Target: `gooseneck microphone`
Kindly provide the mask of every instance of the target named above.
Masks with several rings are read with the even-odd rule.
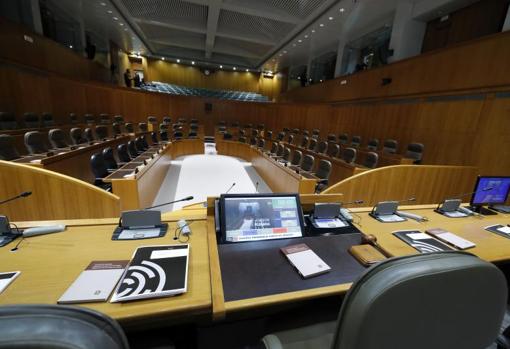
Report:
[[[179,202],[193,200],[194,198],[194,196],[189,196],[182,199],[172,201],[157,205],[144,208],[143,210],[147,210],[163,206]]]
[[[394,201],[386,201],[378,202],[372,209],[371,213],[377,215],[383,215],[394,214],[396,211],[400,203],[411,202],[417,201],[415,197],[409,197],[411,198]]]
[[[17,199],[30,196],[33,193],[30,191],[25,191],[27,192],[22,192],[22,193],[14,197],[1,201],[0,200],[0,205]]]
[[[350,205],[359,204],[363,204],[364,202],[364,200],[357,200],[353,201],[345,203],[341,203],[342,206]]]
[[[225,193],[226,194],[228,194],[236,184],[236,183],[235,181]]]

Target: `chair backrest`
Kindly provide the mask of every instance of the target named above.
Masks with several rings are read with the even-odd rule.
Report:
[[[278,149],[278,144],[277,142],[273,142],[271,146],[271,148],[270,153],[272,154],[276,154],[276,153]]]
[[[161,123],[159,126],[159,130],[161,131],[165,130],[166,132],[168,129],[168,124],[164,123]]]
[[[289,134],[287,138],[287,143],[292,144],[294,144],[294,136],[293,134]]]
[[[306,154],[308,155],[305,155],[301,164],[301,169],[308,172],[312,171],[314,164],[315,159],[314,158],[313,156]]]
[[[121,144],[117,146],[117,154],[120,162],[127,162],[131,161],[131,158],[129,154],[127,145],[125,144]]]
[[[386,139],[383,146],[383,152],[388,153],[397,153],[398,143],[396,140],[390,139]]]
[[[355,162],[356,160],[357,153],[356,149],[352,148],[345,148],[347,149],[343,150],[342,157],[342,159],[346,162],[350,164]]]
[[[187,119],[185,118],[180,118],[179,117],[178,122],[182,124],[187,123]]]
[[[127,149],[128,153],[131,158],[134,158],[138,156],[138,149],[137,149],[135,141],[131,140],[129,141],[128,142]]]
[[[69,123],[72,124],[78,124],[78,118],[77,114],[73,113],[70,113],[69,116]]]
[[[302,158],[302,152],[298,150],[295,150],[293,153],[292,159],[291,161],[291,165],[298,166],[300,166]]]
[[[145,149],[146,151],[149,147],[149,144],[148,144],[146,135],[141,135],[140,137],[142,141],[144,151]]]
[[[165,141],[165,142],[169,141],[168,133],[169,132],[165,130],[161,130],[160,133],[160,137],[161,141]]]
[[[94,124],[96,122],[95,117],[93,114],[87,113],[88,114],[84,114],[84,119],[85,123],[91,125],[89,124]]]
[[[113,121],[120,124],[125,124],[124,119],[122,115],[116,115],[114,116],[113,117]]]
[[[134,127],[133,123],[128,122],[126,123],[125,124],[125,128],[128,133],[134,133]]]
[[[168,125],[172,123],[172,119],[170,117],[166,116],[164,117],[163,118],[163,123]]]
[[[338,156],[340,152],[340,147],[338,144],[330,143],[329,142],[327,153],[328,156],[333,157],[338,157]]]
[[[113,150],[111,147],[107,147],[103,149],[102,154],[105,164],[106,165],[108,169],[117,169],[118,167],[116,159],[115,159]]]
[[[258,141],[257,146],[258,148],[263,150],[265,146],[265,140],[263,138],[259,138]]]
[[[351,146],[356,148],[360,146],[361,142],[361,136],[355,135],[357,136],[353,136],[351,140]]]
[[[42,135],[39,131],[31,131],[24,134],[24,142],[26,147],[29,154],[37,154],[44,153],[48,152],[48,148],[44,142]]]
[[[199,127],[198,124],[190,124],[189,127],[189,129],[196,132],[196,130],[197,132]]]
[[[307,130],[303,130],[301,134],[304,136],[309,136],[310,134],[311,133]]]
[[[17,150],[14,144],[14,140],[15,140],[13,136],[4,134],[0,134],[0,160],[4,160],[8,161],[16,159],[20,157],[20,155]]]
[[[337,139],[336,135],[334,134],[328,134],[327,139],[328,142],[332,142],[335,143]]]
[[[241,143],[246,143],[246,138],[242,136],[238,138],[238,141]]]
[[[121,327],[116,321],[105,315],[94,310],[80,307],[59,305],[13,305],[0,307],[0,336],[2,340],[0,344],[0,349],[14,348],[71,349],[101,348],[106,349],[129,349],[128,341]]]
[[[240,129],[242,130],[239,130],[238,134],[241,136],[246,136],[246,131],[244,129]]]
[[[428,253],[389,259],[369,268],[352,286],[343,301],[331,349],[391,349],[396,348],[433,349],[461,348],[466,349],[481,349],[489,347],[497,337],[505,311],[508,291],[505,276],[497,267],[468,253],[456,251]]]
[[[250,140],[250,145],[256,146],[257,144],[257,138],[255,137],[251,137]]]
[[[154,116],[148,116],[147,121],[148,123],[153,124],[157,124],[157,118]]]
[[[90,128],[85,128],[84,132],[83,130],[83,134],[84,140],[85,138],[87,142],[93,142],[95,140],[93,130]]]
[[[36,113],[30,112],[26,112],[23,117],[24,121],[24,124],[26,128],[38,128],[41,126],[39,117]]]
[[[109,114],[104,113],[100,113],[102,114],[99,114],[100,124],[106,125],[111,123],[110,117]]]
[[[53,148],[65,148],[69,146],[66,141],[64,132],[60,129],[53,129],[49,131],[48,135],[49,141]]]
[[[16,129],[18,128],[18,124],[15,117],[14,113],[8,112],[0,112],[0,130],[9,130]]]
[[[117,122],[114,122],[112,125],[112,130],[114,135],[117,136],[115,135],[120,135],[122,132],[121,128],[121,124]]]
[[[148,130],[148,128],[147,123],[141,122],[138,125],[139,131],[142,132],[147,132]]]
[[[328,148],[328,143],[329,142],[323,141],[319,143],[317,149],[318,153],[325,154]]]
[[[251,136],[254,137],[258,137],[259,133],[260,132],[256,129],[252,129],[251,132]]]
[[[373,152],[368,152],[362,165],[368,168],[376,168],[378,164],[378,159],[379,155],[377,153]]]
[[[179,131],[175,131],[173,134],[173,138],[175,139],[179,139],[183,138],[183,132]]]
[[[268,131],[266,131],[265,134],[266,138],[270,140],[272,139],[272,133],[274,133],[270,130]]]
[[[143,139],[142,141],[141,137],[136,137],[135,142],[135,143],[137,150],[141,151],[145,150],[144,148]]]
[[[301,144],[299,145],[303,148],[306,148],[308,146],[309,138],[308,136],[303,136],[301,140]]]
[[[285,145],[284,147],[283,143],[279,143],[277,148],[276,155],[280,157],[283,156],[285,149]]]
[[[42,115],[42,126],[45,127],[50,127],[55,125],[53,114],[52,114],[48,112],[43,112]]]
[[[108,127],[104,125],[100,125],[95,128],[95,132],[98,139],[103,140],[109,137]]]
[[[227,132],[223,133],[223,139],[226,140],[231,140],[233,137],[231,133]]]
[[[188,134],[188,138],[198,138],[198,135],[196,131],[190,131]]]
[[[109,174],[108,169],[103,157],[102,153],[98,152],[93,154],[90,159],[90,163],[91,169],[96,179],[96,183],[101,182],[100,179],[101,179],[108,176]]]
[[[423,157],[424,145],[421,143],[410,143],[407,148],[406,152],[405,157],[409,158],[414,159],[414,164],[420,164]]]
[[[312,131],[312,135],[319,136],[320,134],[320,130],[318,129],[313,129]]]
[[[377,151],[379,144],[379,140],[377,139],[370,139],[367,145],[367,150],[373,151]]]
[[[290,161],[291,153],[291,149],[287,147],[285,147],[282,158],[286,161]]]
[[[82,130],[79,128],[71,128],[70,133],[70,137],[73,144],[76,145],[80,144],[85,143],[88,141],[82,137]]]
[[[338,142],[341,144],[346,145],[348,142],[348,135],[345,133],[341,134],[340,134],[338,138]]]
[[[330,161],[323,159],[322,158],[319,162],[317,170],[315,174],[316,176],[317,177],[324,180],[328,180],[331,173],[332,167],[332,165]]]
[[[308,145],[308,150],[315,151],[315,150],[317,146],[317,140],[313,138],[311,138]]]
[[[158,133],[154,131],[152,132],[151,133],[151,140],[153,144],[157,144],[159,142],[157,134]]]
[[[279,141],[283,141],[285,136],[285,132],[282,131],[278,133],[277,140]]]

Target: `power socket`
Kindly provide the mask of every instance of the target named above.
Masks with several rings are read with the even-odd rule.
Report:
[[[189,224],[183,219],[182,219],[178,221],[177,224],[180,230],[182,235],[186,236],[187,235],[191,235],[191,229],[189,228]]]

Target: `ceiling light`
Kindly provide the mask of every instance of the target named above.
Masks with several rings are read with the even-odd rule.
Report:
[[[219,68],[222,69],[223,67],[224,66],[220,65]]]
[[[311,32],[314,33],[315,33],[315,29],[312,29]]]
[[[124,31],[128,31],[128,28],[125,28]]]
[[[304,37],[305,39],[308,38],[308,35],[305,35]]]
[[[327,19],[332,20],[334,19],[334,17],[330,17]]]
[[[324,24],[322,23],[318,26],[323,27],[324,27]]]
[[[233,70],[236,70],[236,67],[233,67]]]
[[[287,52],[288,51],[284,50],[283,53],[286,54]]]
[[[295,43],[291,46],[295,47],[297,45]]]
[[[344,12],[346,10],[344,8],[340,8],[339,10],[340,12]]]
[[[177,59],[176,62],[179,63],[180,63],[180,59]]]
[[[283,54],[280,53],[279,56],[281,57]]]
[[[103,2],[99,3],[103,6],[106,6],[106,3]]]
[[[118,17],[113,17],[113,18],[116,22],[118,19]]]
[[[195,63],[195,61],[192,61],[191,64],[194,65]]]
[[[165,59],[165,57],[160,58],[164,61]]]
[[[119,23],[120,26],[124,26],[124,24],[123,23]]]
[[[69,45],[69,49],[70,47],[72,50],[73,46],[74,45]]]
[[[112,14],[114,12],[112,10],[108,10],[107,13]]]
[[[303,40],[299,39],[298,42],[301,43],[302,41]]]
[[[246,72],[249,72],[249,69],[246,69]]]

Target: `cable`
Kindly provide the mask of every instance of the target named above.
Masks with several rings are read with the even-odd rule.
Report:
[[[21,239],[18,242],[15,247],[10,250],[12,252],[17,251],[20,244],[24,241],[24,237],[15,223],[10,223],[11,226],[12,224],[15,228],[19,236],[20,235],[21,235]]]
[[[187,243],[190,239],[190,234],[187,235],[187,239],[184,241],[181,240],[182,229],[190,225],[195,221],[188,221],[187,224],[181,227],[178,226],[175,230],[174,233],[174,240],[177,240],[182,243]],[[179,233],[176,232],[179,230]]]

